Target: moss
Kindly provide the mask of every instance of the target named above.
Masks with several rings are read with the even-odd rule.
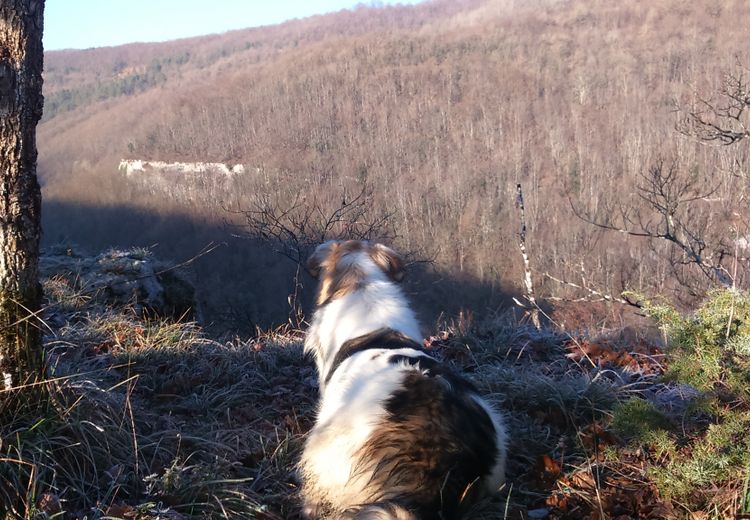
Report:
[[[618,434],[625,438],[647,443],[654,439],[658,433],[673,429],[670,421],[649,402],[639,398],[632,398],[616,406],[613,412],[613,427]]]

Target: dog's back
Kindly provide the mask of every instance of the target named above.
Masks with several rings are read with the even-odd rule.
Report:
[[[408,519],[455,518],[482,492],[496,489],[503,482],[505,459],[505,430],[499,417],[481,398],[471,383],[447,369],[425,352],[415,338],[386,326],[350,338],[332,348],[325,348],[326,337],[318,337],[326,315],[319,310],[313,320],[308,348],[315,353],[321,379],[321,401],[317,421],[307,440],[300,467],[304,483],[305,513],[312,518],[329,517],[359,519]],[[382,305],[398,309],[399,301],[384,301]],[[402,323],[403,314],[398,313],[397,323]],[[362,315],[371,316],[364,308]]]
[[[356,508],[350,509],[339,516],[339,520],[417,520],[420,518],[410,511],[401,506],[394,503],[375,503]]]
[[[405,367],[401,388],[389,396],[384,403],[386,415],[373,430],[371,437],[362,449],[360,465],[372,467],[371,493],[380,495],[379,501],[385,500],[406,507],[420,518],[456,518],[461,511],[461,505],[471,503],[484,489],[494,470],[499,449],[495,422],[487,409],[483,407],[473,386],[462,378],[446,370],[432,358],[427,356],[393,354],[389,361]]]

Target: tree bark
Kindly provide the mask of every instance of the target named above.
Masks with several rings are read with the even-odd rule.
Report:
[[[524,265],[524,280],[525,296],[530,305],[528,312],[533,325],[537,330],[541,330],[541,322],[539,316],[539,308],[535,296],[528,253],[526,247],[526,231],[525,208],[521,183],[517,184],[516,206],[519,210],[520,216],[519,249],[520,249]]]
[[[37,375],[43,365],[40,333],[37,314],[40,307],[41,293],[38,277],[41,195],[36,176],[36,126],[41,117],[43,104],[42,85],[43,52],[42,41],[44,0],[0,0],[0,379],[0,389],[14,387]]]

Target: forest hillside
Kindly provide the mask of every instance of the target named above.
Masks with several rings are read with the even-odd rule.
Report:
[[[623,289],[674,296],[682,305],[693,305],[716,281],[696,267],[687,250],[672,241],[611,233],[587,221],[663,236],[662,217],[646,193],[668,173],[674,193],[684,192],[676,211],[691,248],[745,284],[747,240],[747,141],[729,147],[700,140],[685,124],[691,111],[706,111],[705,101],[724,104],[728,74],[740,79],[748,63],[745,37],[750,18],[750,5],[741,1],[590,1],[436,0],[413,6],[367,7],[266,27],[163,43],[46,53],[45,118],[39,129],[40,167],[46,203],[44,236],[47,243],[71,242],[93,247],[157,245],[157,254],[180,261],[191,257],[211,242],[225,244],[196,262],[198,284],[213,322],[265,324],[284,322],[295,265],[267,252],[269,244],[235,237],[259,237],[256,210],[318,209],[326,216],[367,188],[367,223],[384,221],[379,235],[430,264],[418,263],[415,292],[434,296],[423,304],[429,318],[465,307],[481,314],[505,307],[519,288],[524,273],[517,243],[516,183],[522,183],[526,200],[527,246],[540,295],[575,299],[597,293],[617,296]],[[246,173],[235,176],[125,176],[116,168],[122,159],[243,164]],[[232,295],[223,290],[241,271],[243,284]],[[313,221],[307,234],[325,235]],[[581,291],[552,278],[585,287]]]

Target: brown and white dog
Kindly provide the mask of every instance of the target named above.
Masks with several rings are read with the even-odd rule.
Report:
[[[305,350],[315,356],[320,386],[320,401],[316,423],[307,439],[300,463],[305,516],[309,518],[368,519],[457,519],[470,503],[484,492],[497,490],[504,480],[506,433],[501,417],[480,397],[472,383],[451,372],[421,348],[419,325],[398,284],[404,274],[402,258],[386,246],[360,241],[330,241],[319,246],[308,261],[308,270],[319,279],[317,306],[305,343]]]

